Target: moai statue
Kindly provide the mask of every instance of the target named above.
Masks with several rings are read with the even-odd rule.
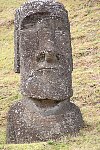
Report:
[[[30,143],[36,141],[40,141],[55,140],[60,138],[69,134],[74,135],[79,132],[80,128],[83,127],[83,121],[81,113],[79,108],[74,104],[70,102],[70,98],[73,94],[72,89],[72,69],[73,71],[72,56],[71,42],[70,31],[70,26],[68,18],[68,13],[62,4],[53,0],[35,0],[31,0],[22,5],[16,12],[15,19],[15,72],[16,72],[21,74],[21,92],[23,96],[22,100],[19,101],[12,105],[10,109],[8,114],[7,135],[7,143]]]

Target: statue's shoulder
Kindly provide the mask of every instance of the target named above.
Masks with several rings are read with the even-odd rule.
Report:
[[[22,112],[23,112],[24,108],[25,110],[24,101],[22,100],[21,100],[14,102],[10,107],[8,112],[8,116],[15,116],[15,114],[18,115]]]

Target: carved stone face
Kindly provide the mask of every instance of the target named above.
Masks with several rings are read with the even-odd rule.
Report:
[[[37,13],[26,17],[21,24],[19,48],[20,48],[20,58],[21,64],[20,62],[21,82],[21,91],[23,95],[28,95],[26,96],[38,99],[48,99],[57,100],[59,101],[67,99],[67,98],[72,96],[72,84],[71,79],[72,65],[70,37],[70,32],[68,28],[67,27],[67,18],[65,21],[63,18],[59,17],[50,16],[50,14],[48,13]]]

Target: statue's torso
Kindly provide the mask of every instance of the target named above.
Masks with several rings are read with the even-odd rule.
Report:
[[[15,142],[13,143],[23,143],[27,142],[29,143],[35,141],[44,141],[52,139],[56,139],[60,138],[68,132],[69,133],[77,133],[81,124],[78,125],[78,129],[77,126],[78,122],[80,122],[81,118],[80,112],[77,106],[67,101],[68,102],[65,101],[61,102],[54,107],[48,108],[41,108],[37,107],[35,103],[31,100],[27,99],[26,100],[22,100],[13,105],[10,110],[9,117],[8,116],[9,123],[11,120],[12,124],[11,126],[8,130],[8,132],[12,133],[12,138],[8,140],[11,140]]]

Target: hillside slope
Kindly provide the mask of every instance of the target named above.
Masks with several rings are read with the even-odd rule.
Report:
[[[100,38],[100,32],[99,28],[100,22],[99,23],[100,13],[100,9],[99,0],[60,0],[65,6],[69,13],[69,17],[71,26],[71,35],[72,39],[73,59],[74,63],[73,80],[73,88],[74,94],[71,99],[75,104],[79,106],[82,112],[85,123],[86,124],[84,129],[82,129],[78,137],[74,137],[62,139],[62,141],[56,142],[49,141],[46,143],[42,143],[19,145],[5,145],[6,140],[5,136],[6,130],[6,115],[11,104],[19,98],[20,98],[19,89],[19,82],[20,78],[19,75],[15,74],[13,70],[13,60],[14,54],[13,50],[14,44],[13,46],[14,14],[15,8],[19,7],[25,0],[1,0],[0,3],[0,149],[4,150],[42,150],[46,149],[51,150],[99,150],[100,148],[100,96],[99,98],[100,92],[100,52],[99,50],[100,46],[99,42]]]

